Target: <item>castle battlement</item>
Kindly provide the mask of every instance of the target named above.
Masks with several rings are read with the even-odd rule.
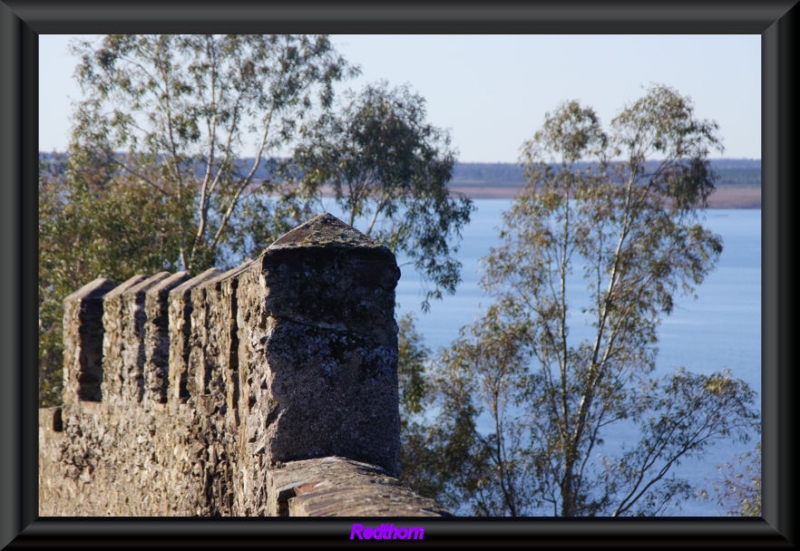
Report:
[[[400,453],[397,358],[397,328],[394,317],[395,287],[401,274],[391,251],[326,213],[286,233],[257,258],[224,273],[213,268],[195,276],[186,272],[137,275],[120,284],[99,277],[64,299],[64,386],[62,407],[39,410],[39,499],[41,516],[258,516],[379,515],[448,516],[447,510],[399,485]]]

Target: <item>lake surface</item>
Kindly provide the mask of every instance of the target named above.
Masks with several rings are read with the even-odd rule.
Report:
[[[760,394],[761,386],[761,211],[754,209],[721,210],[713,209],[706,212],[705,226],[723,237],[724,247],[716,268],[696,290],[697,300],[688,295],[678,299],[673,313],[660,326],[656,377],[673,372],[682,366],[692,372],[709,373],[725,368],[735,377],[745,381]],[[497,228],[502,222],[501,214],[511,206],[511,200],[484,199],[475,201],[477,208],[464,232],[458,257],[462,264],[462,281],[455,295],[431,303],[430,313],[424,314],[418,308],[426,292],[412,266],[405,266],[397,288],[398,316],[410,311],[416,314],[416,328],[424,337],[426,345],[433,350],[448,346],[458,335],[459,328],[477,319],[491,302],[491,297],[485,296],[478,284],[481,274],[481,260],[491,247],[500,245]],[[736,455],[751,450],[755,444],[716,445],[703,461],[687,461],[676,471],[699,485],[718,478],[717,465],[733,461]],[[667,511],[669,515],[714,516],[725,513],[714,501],[693,501]]]
[[[734,377],[745,381],[760,394],[761,386],[761,211],[756,209],[711,209],[705,212],[705,226],[722,236],[724,248],[715,269],[695,291],[697,299],[687,296],[678,297],[672,315],[664,319],[660,327],[656,377],[672,373],[682,366],[692,372],[709,373],[728,368]],[[475,321],[492,301],[480,288],[481,260],[493,246],[501,245],[497,229],[502,222],[501,214],[511,206],[512,199],[478,199],[469,225],[465,228],[457,257],[462,263],[462,281],[455,295],[446,296],[440,301],[432,301],[429,314],[421,312],[420,306],[426,291],[415,271],[400,258],[402,275],[397,288],[398,318],[406,312],[416,313],[416,329],[424,336],[425,345],[434,352],[457,338],[460,327]],[[737,455],[754,449],[756,440],[748,444],[714,445],[703,461],[686,461],[674,471],[700,487],[720,478],[716,466],[733,461]],[[666,515],[701,516],[722,516],[726,512],[713,501],[693,500],[667,510]],[[613,444],[614,436],[621,442],[628,440],[624,433],[607,437],[606,449]],[[334,216],[338,211],[331,200],[326,206]],[[489,432],[488,423],[478,429]]]

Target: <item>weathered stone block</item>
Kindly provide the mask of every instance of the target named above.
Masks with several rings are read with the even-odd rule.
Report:
[[[220,406],[228,406],[227,394],[235,394],[234,387],[238,387],[238,375],[237,371],[238,361],[238,341],[236,323],[236,314],[237,306],[236,299],[237,277],[251,265],[249,260],[239,266],[208,280],[198,287],[197,300],[204,299],[206,331],[203,373],[198,374],[198,388],[202,384],[203,391],[214,396]]]
[[[207,313],[208,309],[206,298],[207,286],[207,281],[190,290],[191,311],[190,315],[187,370],[187,388],[190,398],[205,394],[210,373],[206,365],[206,346],[208,339]]]
[[[390,476],[399,472],[399,424],[397,374],[397,328],[394,318],[394,290],[400,272],[390,251],[329,215],[322,215],[284,235],[259,257],[223,274],[214,268],[190,280],[187,273],[136,276],[117,287],[98,279],[65,300],[65,343],[71,363],[65,364],[65,403],[62,409],[40,412],[39,502],[41,515],[116,516],[230,516],[288,514],[305,516],[439,514],[436,506],[403,488]],[[299,465],[301,480],[275,481],[267,471],[279,467],[281,480]]]
[[[122,313],[122,338],[123,342],[121,380],[121,394],[123,401],[141,402],[144,395],[145,334],[145,324],[147,317],[145,310],[145,292],[171,276],[170,272],[160,272],[128,288],[121,293]]]
[[[103,347],[103,394],[110,398],[110,402],[115,403],[121,395],[123,378],[125,349],[126,343],[123,330],[126,323],[125,309],[123,303],[123,293],[148,278],[143,275],[137,275],[130,278],[123,283],[106,294],[103,301],[103,326],[104,330]]]
[[[103,328],[103,297],[114,288],[115,283],[105,278],[98,278],[66,297],[64,301],[64,327],[63,331],[64,351],[64,402],[69,403],[80,401],[100,401],[102,394],[103,370],[102,366],[104,333]]]
[[[205,460],[206,479],[214,481],[207,493],[215,514],[233,515],[235,486],[234,475],[237,471],[237,452],[236,439],[238,431],[237,420],[238,368],[238,341],[236,323],[236,291],[237,276],[247,268],[249,262],[207,280],[192,291],[193,308],[204,313],[205,332],[196,331],[201,318],[197,317],[191,334],[198,337],[192,340],[193,346],[203,344],[202,350],[193,349],[196,358],[202,358],[202,362],[196,361],[190,363],[189,390],[204,393],[198,396],[191,395],[188,403],[204,414],[207,428],[198,438],[213,442],[208,448],[208,456]]]
[[[170,338],[169,333],[168,296],[171,290],[191,278],[189,272],[177,272],[148,289],[145,293],[145,314],[146,318],[144,332],[145,344],[145,361],[144,372],[145,398],[148,402],[159,403],[166,403],[168,383]]]
[[[379,465],[396,475],[400,470],[397,360],[397,328],[394,317],[395,288],[400,271],[390,250],[326,213],[315,218],[280,238],[257,259],[240,283],[240,292],[253,294],[242,302],[249,305],[249,365],[242,391],[251,403],[244,434],[246,451],[251,455],[265,454],[266,464],[333,455],[339,455]]]
[[[221,273],[217,268],[210,268],[199,275],[181,284],[170,291],[169,296],[169,328],[170,334],[169,357],[169,403],[175,405],[185,402],[189,397],[187,378],[190,347],[191,315],[193,308],[191,300],[191,290]]]
[[[338,457],[324,458],[296,461],[268,471],[267,475],[270,498],[268,516],[295,517],[370,517],[379,516],[449,517],[453,515],[434,500],[419,496],[405,487],[395,478],[376,466]]]

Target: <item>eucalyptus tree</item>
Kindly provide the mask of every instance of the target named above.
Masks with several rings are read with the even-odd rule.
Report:
[[[64,160],[62,156],[43,159],[40,165],[38,223],[39,383],[39,399],[42,406],[57,405],[60,401],[61,379],[63,359],[62,329],[63,299],[82,285],[98,277],[108,277],[120,283],[136,273],[153,273],[166,269],[176,269],[167,259],[178,259],[180,250],[180,210],[163,202],[146,187],[132,182],[130,177],[120,176],[98,188],[91,190],[70,180],[63,172]]]
[[[749,516],[758,517],[762,516],[762,490],[761,486],[762,476],[762,454],[761,443],[760,440],[754,448],[736,457],[733,462],[729,462],[717,467],[721,477],[709,483],[713,490],[714,497],[718,504],[724,508],[729,516]],[[703,489],[700,494],[707,499],[711,497],[707,489]]]
[[[163,203],[171,206],[180,223],[178,259],[164,259],[188,270],[200,270],[215,264],[226,244],[245,254],[264,248],[284,229],[269,197],[285,195],[279,183],[270,178],[269,161],[290,144],[299,124],[311,115],[315,105],[326,109],[332,103],[334,83],[356,72],[335,50],[327,36],[297,35],[107,35],[98,43],[91,39],[75,43],[72,51],[82,59],[75,73],[85,97],[77,106],[69,158],[71,173],[80,180],[94,179],[90,185],[102,186],[125,175],[146,188]],[[244,202],[251,211],[243,225],[235,225],[237,210]]]
[[[528,182],[503,217],[502,244],[486,256],[483,285],[494,301],[484,317],[461,331],[461,337],[441,355],[430,378],[430,392],[440,413],[427,434],[429,446],[443,450],[457,438],[477,461],[470,475],[442,489],[442,498],[468,504],[472,513],[490,515],[612,516],[657,514],[670,504],[694,494],[688,481],[676,475],[674,466],[690,458],[699,458],[716,442],[748,439],[758,418],[751,388],[725,370],[696,375],[681,368],[667,377],[655,378],[659,322],[672,311],[677,295],[693,292],[715,265],[722,250],[722,239],[702,226],[701,212],[715,180],[706,157],[720,144],[715,123],[695,117],[692,102],[666,86],[652,86],[643,97],[622,110],[605,133],[594,111],[571,100],[545,116],[544,126],[521,149]],[[471,422],[470,431],[454,430]]]
[[[296,149],[293,168],[299,175],[298,187],[305,196],[318,196],[322,193],[330,193],[348,218],[348,223],[407,257],[421,275],[434,284],[423,304],[424,309],[429,308],[429,298],[442,298],[442,291],[453,293],[460,279],[460,264],[453,254],[457,252],[461,229],[468,223],[473,206],[468,198],[451,196],[447,185],[452,177],[455,156],[448,133],[426,122],[425,100],[406,86],[391,88],[385,83],[367,85],[359,92],[348,91],[340,110],[326,112],[315,124],[306,126],[303,140]]]
[[[109,35],[75,42],[71,50],[80,58],[75,74],[85,97],[73,107],[73,133],[64,159],[45,158],[41,165],[39,187],[40,404],[51,405],[57,402],[61,364],[61,300],[80,285],[102,275],[121,282],[136,273],[184,269],[196,273],[212,266],[227,267],[262,250],[281,234],[311,215],[308,206],[274,177],[276,158],[292,143],[300,123],[332,105],[334,84],[358,72],[337,53],[327,36],[293,35]]]

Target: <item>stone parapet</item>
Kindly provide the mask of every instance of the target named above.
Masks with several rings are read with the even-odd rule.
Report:
[[[395,289],[400,273],[392,252],[329,215],[321,215],[283,236],[262,254],[243,276],[239,291],[251,323],[244,324],[250,346],[243,351],[250,364],[247,376],[248,400],[260,406],[250,410],[245,431],[249,453],[266,455],[266,466],[294,460],[337,455],[380,465],[396,476],[400,466],[397,361],[397,327],[394,320]]]
[[[170,342],[169,347],[168,403],[174,408],[179,404],[185,403],[189,396],[188,387],[188,367],[191,344],[192,312],[194,308],[191,298],[191,290],[221,273],[217,268],[210,268],[199,275],[184,282],[170,291],[168,301],[168,322]]]
[[[191,278],[188,272],[178,272],[156,284],[145,292],[145,301],[144,356],[145,360],[144,373],[144,385],[145,399],[154,403],[166,404],[168,384],[170,337],[169,330],[168,297],[171,290]]]
[[[104,355],[104,325],[103,320],[104,296],[115,287],[114,282],[104,278],[98,278],[65,298],[63,327],[64,359],[63,373],[64,377],[64,403],[72,403],[76,401],[100,401],[103,376],[102,362]]]
[[[140,274],[130,278],[106,294],[102,302],[102,322],[103,330],[102,353],[102,373],[103,377],[102,390],[107,397],[107,401],[115,402],[123,396],[122,387],[125,375],[128,370],[126,366],[129,355],[126,351],[126,342],[125,333],[130,322],[123,294],[149,278]],[[64,404],[69,403],[65,394]],[[64,330],[65,336],[67,331],[65,326]]]
[[[422,497],[411,491],[384,470],[376,466],[339,457],[326,457],[283,464],[267,472],[270,500],[268,512],[270,516],[293,517],[363,517],[389,516],[396,517],[451,517],[451,513],[432,499]]]
[[[446,510],[400,486],[396,479],[400,465],[397,360],[397,327],[394,317],[395,289],[400,273],[390,250],[326,213],[287,233],[255,259],[225,272],[212,268],[196,276],[184,272],[134,276],[119,286],[101,277],[65,298],[64,334],[65,362],[64,406],[40,411],[40,513],[45,516],[262,516],[267,515],[322,516],[332,514],[331,503],[340,502],[336,514],[371,515],[446,515]]]

